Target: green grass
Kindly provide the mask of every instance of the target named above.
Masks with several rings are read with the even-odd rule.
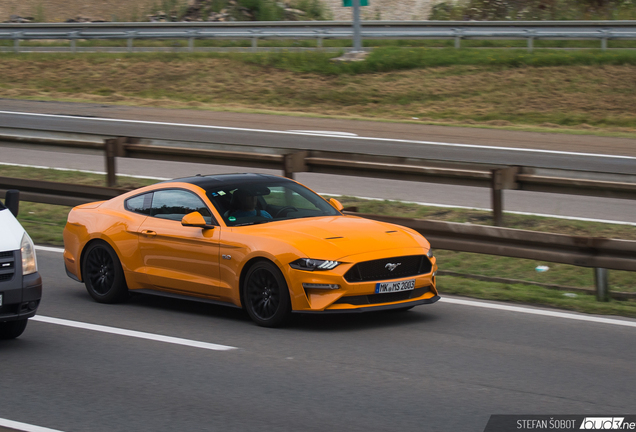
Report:
[[[486,282],[450,276],[439,276],[438,281],[438,288],[441,295],[447,294],[456,295],[480,299],[500,301],[556,308],[598,315],[612,315],[636,318],[636,300],[611,300],[607,302],[598,302],[594,295],[566,292],[534,286],[530,286],[518,284],[509,284]]]
[[[594,296],[580,292],[566,292],[535,285],[487,282],[440,274],[438,281],[440,292],[477,298],[546,306],[589,313],[636,317],[636,300],[597,302]],[[520,280],[530,283],[549,284],[594,290],[593,269],[547,262],[443,250],[434,250],[440,270],[472,275]],[[356,207],[360,213],[395,215],[417,218],[491,225],[492,219],[490,212],[473,210],[430,207],[392,201],[365,200],[352,197],[337,197],[347,207]],[[596,223],[506,214],[507,227],[585,236],[598,236],[636,240],[636,227],[632,226]],[[23,202],[20,206],[19,220],[37,244],[59,246],[63,245],[62,232],[70,207]],[[105,176],[74,171],[26,168],[0,165],[0,176],[93,185],[105,185]],[[611,291],[636,293],[636,272],[609,271],[609,283]],[[118,180],[119,186],[132,188],[154,183],[153,180],[132,178],[120,176]],[[549,271],[537,272],[536,266],[549,266]]]
[[[504,257],[495,257],[490,255],[440,250],[434,253],[443,264],[442,269],[472,275],[501,278],[546,284],[595,290],[594,269],[563,264],[532,260]],[[636,293],[636,274],[632,272],[612,270],[608,272],[609,276],[609,284],[614,292]],[[535,269],[540,266],[544,266],[550,269],[541,273]]]
[[[505,69],[527,67],[583,66],[624,65],[636,65],[636,51],[627,50],[613,51],[589,50],[569,51],[542,50],[531,53],[519,49],[501,50],[485,49],[481,50],[461,49],[446,49],[442,50],[422,48],[396,49],[392,47],[383,47],[372,51],[364,62],[332,62],[333,54],[316,52],[302,53],[289,53],[271,52],[255,54],[235,54],[243,61],[260,65],[286,69],[294,72],[309,73],[317,73],[325,75],[354,74],[364,74],[416,69],[455,66],[486,66],[493,69]]]

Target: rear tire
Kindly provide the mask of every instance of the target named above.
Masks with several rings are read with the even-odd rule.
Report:
[[[257,325],[265,327],[278,327],[284,324],[288,320],[291,310],[291,303],[287,284],[283,275],[278,268],[273,263],[266,261],[259,261],[250,267],[245,277],[243,287],[243,296],[245,308],[249,316]]]
[[[28,319],[22,319],[18,320],[10,321],[0,323],[0,340],[4,340],[17,338],[22,334],[25,329],[27,325]]]
[[[128,296],[128,289],[121,264],[115,251],[108,244],[101,242],[91,243],[86,252],[84,261],[82,273],[87,291],[95,301],[102,303],[117,303],[125,300]]]

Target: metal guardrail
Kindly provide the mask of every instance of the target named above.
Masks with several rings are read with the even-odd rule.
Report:
[[[361,214],[356,212],[344,212],[371,219],[397,224],[416,230],[427,238],[435,249],[458,251],[537,260],[595,268],[596,296],[599,301],[607,301],[610,295],[607,278],[607,269],[636,271],[636,241],[589,237],[572,236],[515,229],[378,215]],[[106,200],[128,191],[123,189],[39,181],[0,177],[0,194],[4,195],[8,189],[21,189],[22,200],[42,203],[74,206],[93,201]],[[629,293],[616,293],[616,298],[631,298],[636,296]]]
[[[134,52],[134,41],[141,39],[181,39],[189,41],[187,51],[195,51],[194,40],[199,39],[246,39],[252,41],[252,49],[257,50],[259,40],[268,39],[294,40],[299,39],[316,39],[318,48],[322,48],[324,39],[352,39],[354,35],[350,22],[313,21],[309,22],[243,22],[221,23],[91,23],[59,24],[0,24],[0,39],[14,40],[14,52],[20,52],[20,40],[69,40],[72,53],[77,51],[76,40],[107,40],[112,39],[127,40],[127,51]],[[636,21],[610,21],[504,22],[386,21],[364,21],[361,36],[367,39],[451,39],[455,41],[455,47],[460,49],[462,39],[497,39],[504,40],[519,39],[526,40],[528,52],[533,50],[535,40],[542,39],[599,40],[601,49],[606,50],[608,40],[636,40]]]
[[[503,225],[503,191],[508,190],[520,190],[626,199],[636,199],[636,176],[608,173],[596,173],[542,169],[530,167],[442,161],[428,159],[360,154],[356,153],[248,146],[244,145],[205,143],[190,141],[168,141],[140,138],[114,137],[33,130],[19,132],[18,129],[0,129],[0,142],[27,143],[52,147],[92,150],[104,154],[108,185],[113,188],[116,184],[116,158],[120,157],[200,163],[280,170],[286,177],[293,178],[295,173],[305,172],[435,183],[490,188],[494,222],[498,226]]]

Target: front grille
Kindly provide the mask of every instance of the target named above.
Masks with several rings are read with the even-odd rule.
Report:
[[[429,259],[426,255],[408,256],[387,258],[359,263],[353,266],[344,276],[347,282],[358,282],[375,281],[396,279],[429,273],[432,269],[432,265]],[[393,271],[389,270],[391,266],[388,264],[394,265],[398,264]]]
[[[11,280],[13,278],[15,271],[15,258],[13,250],[8,252],[0,252],[0,282],[5,281]]]
[[[357,306],[368,305],[373,305],[401,301],[420,297],[424,295],[425,293],[430,292],[430,287],[424,287],[408,291],[404,291],[393,293],[374,294],[368,295],[354,296],[342,297],[333,304],[349,304]]]

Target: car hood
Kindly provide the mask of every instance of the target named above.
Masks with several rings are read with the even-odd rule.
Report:
[[[18,250],[21,246],[21,242],[24,231],[20,224],[8,209],[0,210],[0,251],[4,252],[5,251]]]
[[[287,242],[311,258],[330,259],[341,259],[349,256],[381,250],[424,247],[427,243],[421,236],[413,234],[402,227],[387,223],[351,216],[334,216],[291,220],[254,226],[259,232],[254,234],[260,235]]]

